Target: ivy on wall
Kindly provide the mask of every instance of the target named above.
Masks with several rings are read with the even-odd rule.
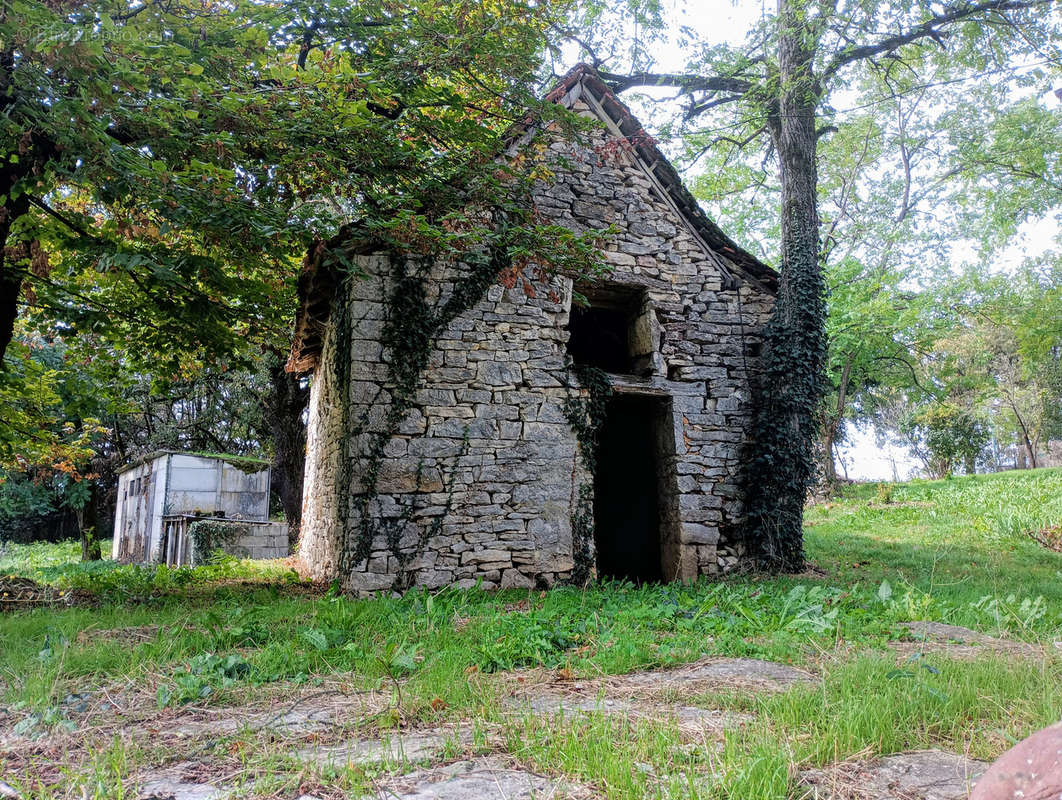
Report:
[[[250,526],[236,522],[211,519],[200,519],[190,523],[187,530],[193,546],[192,555],[193,563],[204,563],[214,550],[229,547],[241,538],[250,534]]]
[[[573,563],[572,584],[583,585],[590,580],[596,567],[595,548],[594,489],[593,482],[597,467],[598,436],[606,417],[608,400],[614,394],[608,373],[595,367],[569,365],[569,372],[574,373],[580,387],[586,390],[585,396],[574,396],[570,391],[564,405],[565,415],[577,438],[582,463],[591,478],[579,486],[570,517],[573,546]]]
[[[405,505],[400,516],[383,519],[375,511],[380,475],[387,447],[415,403],[415,396],[439,335],[456,317],[479,302],[500,274],[513,268],[508,248],[500,245],[466,255],[462,263],[465,270],[445,299],[434,305],[429,301],[427,286],[434,261],[393,254],[389,257],[391,290],[385,303],[386,315],[381,338],[386,354],[386,380],[367,410],[356,420],[350,402],[352,329],[351,281],[365,279],[360,275],[348,271],[336,296],[332,312],[335,323],[334,370],[339,399],[342,406],[337,501],[339,531],[339,574],[346,575],[371,556],[376,538],[383,534],[388,551],[397,561],[398,588],[406,588],[413,578],[409,564],[423,552],[429,539],[438,533],[451,508],[458,461],[468,451],[468,432],[443,487],[447,498],[441,514],[435,516],[430,525],[421,526],[411,546],[404,546],[416,507],[416,499]],[[369,430],[370,417],[381,400],[387,404],[382,419]],[[351,453],[352,442],[368,437],[361,453]],[[416,469],[415,486],[422,486],[423,460]]]

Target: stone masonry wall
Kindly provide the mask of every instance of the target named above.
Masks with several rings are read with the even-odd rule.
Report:
[[[560,224],[577,231],[615,224],[621,233],[606,245],[605,259],[615,268],[609,280],[644,287],[657,315],[662,333],[660,352],[664,365],[650,383],[673,397],[676,451],[673,468],[677,476],[679,561],[674,577],[713,574],[738,566],[743,551],[737,537],[745,519],[739,483],[746,442],[752,434],[752,389],[749,381],[757,369],[761,328],[773,309],[774,295],[741,278],[739,288],[723,290],[723,277],[693,233],[653,187],[650,176],[637,167],[630,151],[604,130],[598,130],[586,143],[555,142],[550,147],[555,162],[563,162],[550,185],[542,185],[535,199],[537,206]],[[587,116],[594,115],[581,100],[573,110]],[[722,255],[722,259],[734,274],[737,270]]]
[[[470,585],[481,577],[488,585],[517,586],[550,585],[572,572],[570,514],[574,481],[580,479],[575,442],[562,410],[567,395],[564,343],[571,282],[558,278],[553,290],[563,295],[558,302],[495,286],[473,310],[458,317],[440,336],[416,402],[385,451],[372,513],[405,526],[399,533],[401,550],[413,558],[405,566],[406,582],[433,587],[453,584]],[[335,330],[328,330],[311,401],[302,555],[313,575],[333,575],[338,563],[339,528],[336,492],[339,464],[341,401],[337,396]],[[362,468],[373,431],[379,431],[389,398],[381,383],[385,377],[379,335],[393,287],[389,257],[366,256],[357,264],[369,277],[353,283],[348,299],[355,321],[347,418],[364,422],[364,433],[351,439],[351,451]],[[366,565],[350,577],[350,588],[361,591],[392,588],[400,566],[381,534]],[[456,266],[430,265],[425,268],[424,283],[438,292],[432,303],[444,301],[460,271]],[[417,553],[418,533],[442,515],[449,500],[451,508],[424,552]],[[346,512],[348,532],[357,533],[356,521]]]
[[[269,522],[264,524],[249,526],[249,531],[247,535],[239,538],[232,545],[225,545],[221,548],[232,555],[243,558],[258,559],[273,559],[284,558],[289,555],[288,538],[288,524],[281,522]]]
[[[440,336],[413,408],[386,449],[372,513],[390,524],[407,561],[403,569],[381,534],[369,559],[344,578],[353,590],[368,591],[412,585],[470,585],[479,578],[488,586],[547,586],[569,577],[573,568],[571,514],[579,486],[589,480],[580,463],[577,442],[564,414],[565,398],[579,391],[564,362],[573,285],[561,277],[531,298],[518,289],[493,286],[478,305],[459,316]],[[724,291],[724,277],[679,215],[675,213],[625,148],[601,130],[580,144],[549,144],[554,179],[540,186],[534,200],[541,213],[577,231],[615,224],[620,232],[606,244],[606,259],[615,269],[607,281],[643,289],[656,320],[651,329],[657,348],[652,376],[615,379],[615,390],[666,397],[668,418],[656,424],[665,454],[661,478],[665,578],[689,578],[730,568],[739,558],[735,535],[743,521],[739,468],[751,418],[749,377],[755,368],[759,330],[771,308],[772,296],[749,281]],[[344,405],[341,392],[346,391],[346,420],[364,420],[364,431],[349,442],[356,477],[373,430],[378,430],[390,399],[380,336],[392,287],[392,264],[387,256],[365,256],[358,263],[368,277],[351,284],[348,298],[352,319],[350,354],[337,354],[336,312],[332,315],[313,381],[300,555],[314,578],[336,577],[342,527],[356,532],[345,497],[338,497]],[[444,299],[461,271],[459,265],[421,265],[426,285]],[[351,379],[346,389],[337,385],[337,359],[349,358]],[[441,517],[438,531],[421,550],[420,533]]]

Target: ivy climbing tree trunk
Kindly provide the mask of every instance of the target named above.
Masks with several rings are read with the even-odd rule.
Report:
[[[774,571],[798,571],[804,567],[802,513],[806,494],[815,476],[816,413],[823,394],[826,349],[825,328],[825,286],[821,260],[817,195],[816,138],[816,111],[821,100],[821,89],[813,73],[816,27],[808,21],[806,4],[800,0],[779,0],[777,51],[777,101],[768,115],[768,127],[778,156],[781,188],[781,274],[775,310],[765,332],[763,397],[757,412],[757,438],[751,465],[748,540],[762,567]]]

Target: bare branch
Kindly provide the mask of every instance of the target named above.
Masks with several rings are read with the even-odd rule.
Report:
[[[588,42],[576,35],[574,31],[566,28],[561,28],[554,23],[551,27],[553,31],[563,38],[571,41],[577,44],[588,55],[591,60],[591,64],[595,69],[599,69],[605,62]]]
[[[827,80],[845,65],[861,60],[892,52],[903,46],[928,37],[942,45],[943,29],[952,24],[982,14],[1024,10],[1051,4],[1054,0],[986,0],[985,2],[955,6],[905,32],[884,38],[876,43],[846,48],[837,54],[825,67],[822,74],[822,81]]]
[[[710,92],[723,91],[738,95],[744,94],[752,88],[752,83],[745,79],[732,76],[703,76],[694,74],[641,72],[625,75],[608,72],[599,72],[600,77],[609,84],[614,91],[621,92],[631,88],[656,86],[665,87],[677,87],[688,93],[699,91]]]

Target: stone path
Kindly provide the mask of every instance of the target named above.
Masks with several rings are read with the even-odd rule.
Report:
[[[893,642],[890,646],[895,650],[905,655],[928,651],[939,652],[951,657],[971,659],[989,652],[1015,655],[1021,657],[1036,658],[1044,656],[1042,649],[1036,645],[1020,641],[997,638],[964,627],[929,621],[902,622],[902,627],[906,628],[917,641],[913,642]]]
[[[987,764],[958,755],[937,750],[927,750],[907,753],[864,761],[843,762],[821,769],[808,770],[801,773],[800,782],[805,794],[797,796],[815,800],[966,800],[974,782],[987,768]]]
[[[594,713],[625,716],[630,718],[667,721],[675,725],[684,734],[701,737],[706,734],[719,738],[725,731],[752,722],[755,718],[749,714],[661,701],[660,695],[677,694],[684,696],[701,691],[745,689],[752,691],[775,691],[815,680],[810,673],[786,665],[754,659],[709,658],[675,668],[646,670],[597,680],[522,686],[506,703],[515,712],[547,716],[568,716]]]
[[[750,688],[761,690],[784,690],[798,683],[815,681],[814,676],[803,670],[779,663],[747,658],[707,658],[700,661],[674,668],[642,671],[614,677],[609,680],[610,685],[615,688],[652,689],[655,693],[663,690],[700,691],[721,689]]]
[[[752,721],[754,717],[749,714],[690,706],[653,704],[602,697],[598,698],[575,694],[529,694],[515,696],[508,701],[509,707],[518,712],[527,712],[543,716],[569,716],[594,713],[625,716],[635,719],[653,719],[672,722],[686,733],[720,733]]]
[[[550,674],[543,680],[530,673],[520,676],[518,685],[514,685],[514,694],[535,711],[546,713],[557,709],[557,697],[568,698],[572,710],[599,711],[626,711],[634,698],[652,699],[659,709],[660,695],[672,694],[689,695],[694,693],[745,689],[756,692],[785,690],[797,684],[814,682],[818,679],[809,672],[783,664],[747,658],[709,658],[677,667],[638,671],[626,674],[578,681],[560,681]],[[595,706],[576,707],[580,703],[590,703]]]
[[[448,746],[455,744],[462,750],[467,749],[472,740],[471,730],[466,727],[458,728],[444,728],[400,734],[376,739],[357,739],[335,745],[306,747],[296,751],[295,756],[306,761],[336,768],[390,762],[424,763],[437,760],[443,756]],[[188,776],[195,766],[188,762],[148,773],[141,777],[141,787],[136,800],[224,800],[232,792],[211,783],[196,782]]]
[[[310,765],[337,768],[375,764],[389,764],[375,785],[376,800],[593,800],[594,792],[579,783],[519,769],[497,757],[471,757],[474,733],[468,724],[397,732],[377,738],[362,738],[348,731],[371,701],[356,694],[312,696],[295,705],[280,705],[272,714],[259,708],[238,718],[187,720],[175,728],[181,736],[223,735],[251,727],[290,736],[322,739],[315,744],[297,743],[288,752]],[[732,690],[754,693],[781,690],[818,681],[814,674],[783,664],[747,658],[706,658],[690,664],[583,681],[544,681],[542,671],[521,674],[506,705],[514,713],[569,717],[580,714],[604,714],[659,721],[674,726],[702,749],[709,738],[720,742],[725,731],[755,721],[754,715],[688,705],[686,698],[697,693]],[[795,797],[811,800],[966,800],[972,784],[988,765],[943,751],[929,750],[858,761],[853,760],[801,772]],[[208,764],[189,761],[141,774],[134,800],[227,800],[234,792],[231,776],[222,776]],[[933,623],[909,623],[908,628],[928,640],[964,647],[997,648],[1001,641],[967,629]],[[439,765],[449,755],[464,758],[456,763]],[[1003,642],[1006,646],[1027,647],[1020,643]],[[297,800],[320,800],[309,794]],[[408,765],[405,770],[391,768],[399,763]]]
[[[547,777],[523,770],[511,769],[496,759],[478,759],[459,762],[439,768],[419,771],[395,780],[380,788],[376,798],[387,800],[588,800],[594,796],[587,788],[570,782]]]
[[[926,750],[861,761],[850,761],[801,772],[796,797],[806,800],[966,800],[973,784],[989,765],[939,750]],[[584,786],[510,767],[496,758],[479,758],[436,767],[424,767],[404,775],[383,780],[376,791],[377,800],[542,800],[589,800],[594,794]],[[454,731],[436,732],[431,731],[371,741],[366,740],[335,748],[305,749],[299,756],[318,761],[338,755],[344,760],[332,763],[341,766],[391,760],[428,761],[438,758],[447,742],[454,741]],[[225,800],[232,792],[212,784],[189,781],[189,764],[185,762],[146,776],[136,800]],[[318,800],[311,795],[304,795],[297,800]]]
[[[438,729],[400,734],[378,739],[367,739],[355,740],[329,746],[311,746],[296,751],[296,756],[301,759],[335,767],[386,762],[407,762],[412,763],[432,761],[442,756],[451,743],[462,750],[471,744],[471,731],[467,728],[455,729]]]
[[[184,737],[219,736],[231,735],[246,729],[262,729],[277,734],[295,736],[332,731],[341,732],[386,706],[386,700],[376,692],[352,695],[330,692],[320,696],[313,696],[294,704],[288,702],[268,710],[241,714],[239,709],[223,708],[215,710],[216,719],[195,719],[176,724],[167,724],[162,732]]]
[[[139,800],[224,800],[231,792],[209,783],[202,783],[194,780],[187,774],[192,764],[186,762],[155,771],[143,776],[140,791],[134,796]]]

